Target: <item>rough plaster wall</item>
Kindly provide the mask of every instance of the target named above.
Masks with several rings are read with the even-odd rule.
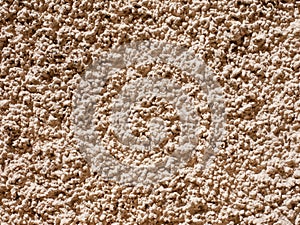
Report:
[[[242,1],[143,1],[15,1],[5,0],[0,2],[0,67],[0,134],[0,224],[279,224],[300,224],[300,82],[300,2],[295,0],[277,1],[246,0]],[[91,62],[96,59],[103,50],[109,50],[112,45],[144,39],[164,40],[192,47],[212,69],[223,89],[226,103],[227,123],[223,148],[209,169],[201,172],[192,170],[183,176],[177,175],[173,180],[149,189],[138,187],[128,187],[105,181],[91,170],[74,142],[71,126],[72,94],[76,87],[78,79]]]

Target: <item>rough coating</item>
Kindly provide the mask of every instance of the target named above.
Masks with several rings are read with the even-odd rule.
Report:
[[[260,0],[230,1],[106,1],[19,1],[5,0],[0,2],[0,134],[0,224],[278,224],[300,224],[300,89],[300,4],[297,0],[275,1]],[[190,167],[170,181],[150,188],[128,187],[105,181],[98,175],[92,172],[74,141],[71,126],[72,96],[85,69],[105,51],[125,42],[148,39],[163,40],[180,44],[200,54],[208,66],[212,69],[223,89],[226,102],[226,133],[222,148],[208,171]]]
[[[184,169],[189,161],[194,161],[193,166],[206,167],[221,147],[225,123],[225,110],[221,87],[214,79],[214,75],[194,52],[179,46],[161,41],[145,41],[125,44],[115,48],[92,64],[83,75],[77,89],[74,93],[73,112],[71,116],[73,123],[72,129],[80,151],[84,155],[92,170],[99,173],[103,179],[112,179],[121,184],[135,185],[139,184],[146,185],[161,182],[171,178],[180,168]]]

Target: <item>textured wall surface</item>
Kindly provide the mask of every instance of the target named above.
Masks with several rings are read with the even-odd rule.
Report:
[[[0,207],[0,224],[185,224],[281,224],[285,225],[300,224],[300,21],[300,2],[296,0],[274,1],[263,0],[179,1],[157,1],[153,0],[133,1],[41,0],[24,1],[2,0],[0,4]],[[93,170],[75,140],[72,125],[73,96],[78,87],[78,82],[86,70],[103,52],[108,51],[114,46],[140,40],[159,40],[177,44],[194,50],[212,70],[215,78],[223,89],[226,118],[225,134],[220,149],[210,166],[204,170],[196,168],[197,162],[191,162],[186,168],[173,176],[171,180],[157,183],[150,187],[121,185],[117,182],[103,179],[101,175]],[[117,159],[129,163],[148,157],[138,152],[125,153],[112,144],[110,148]],[[181,71],[164,65],[153,65],[148,73],[170,73],[180,78]],[[169,126],[176,142],[178,124],[175,120]],[[204,125],[208,116],[204,105],[200,110]],[[106,104],[103,100],[99,106],[99,114],[104,115]],[[170,152],[161,153],[156,149],[155,160]],[[146,132],[140,126],[132,132]],[[163,103],[154,101],[158,110]],[[167,114],[172,116],[174,109],[170,108]],[[125,73],[118,73],[121,81]],[[137,124],[140,118],[132,117]],[[206,135],[202,135],[204,146]]]

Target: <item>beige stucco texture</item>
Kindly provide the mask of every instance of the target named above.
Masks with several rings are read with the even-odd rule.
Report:
[[[0,224],[89,224],[131,224],[232,225],[237,224],[300,225],[300,11],[300,2],[296,0],[210,0],[129,1],[63,0],[0,0]],[[94,119],[101,144],[115,160],[126,165],[137,166],[155,163],[175,152],[180,143],[188,144],[186,140],[190,140],[197,146],[185,166],[164,180],[160,180],[150,185],[129,185],[101,175],[101,159],[83,152],[75,136],[73,113],[75,109],[74,98],[82,78],[91,65],[115,47],[146,40],[170,43],[193,51],[211,71],[213,79],[221,88],[225,114],[223,126],[224,133],[209,162],[205,159],[205,151],[213,144],[209,140],[214,131],[211,127],[213,111],[204,92],[194,78],[176,65],[160,62],[139,66],[133,65],[118,71],[108,79],[99,95]],[[162,86],[168,87],[179,96],[168,101],[158,94]],[[148,143],[147,137],[159,146],[148,151],[139,147]],[[127,105],[132,91],[137,93],[136,103]],[[185,104],[190,114],[180,114],[179,107]],[[182,126],[184,120],[194,121],[185,131]],[[125,107],[120,115],[117,104]],[[126,115],[128,126],[124,123],[122,115]],[[194,137],[189,133],[193,128],[196,132]],[[137,145],[131,144],[132,139],[136,140]],[[157,90],[148,95],[150,89]],[[93,167],[92,162],[100,163]]]

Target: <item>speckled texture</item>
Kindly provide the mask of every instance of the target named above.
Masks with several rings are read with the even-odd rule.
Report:
[[[105,2],[85,1],[19,1],[5,0],[0,2],[0,115],[0,163],[0,224],[221,224],[300,224],[300,84],[300,2],[295,0],[277,1],[258,0],[230,1],[116,1]],[[189,167],[184,174],[178,174],[169,182],[158,184],[151,188],[123,186],[103,179],[91,170],[78,148],[71,129],[72,96],[85,69],[105,51],[127,42],[148,39],[164,40],[194,49],[212,70],[223,89],[226,106],[226,133],[222,147],[209,169],[204,171]]]
[[[115,48],[92,64],[82,76],[77,89],[74,93],[73,111],[72,113],[74,137],[81,152],[94,172],[99,172],[102,178],[112,179],[121,184],[130,185],[157,183],[170,178],[181,169],[185,170],[186,165],[190,162],[190,167],[207,168],[222,145],[225,123],[225,110],[222,89],[216,80],[214,80],[215,75],[206,67],[204,62],[192,50],[160,41],[144,41],[128,43]]]

